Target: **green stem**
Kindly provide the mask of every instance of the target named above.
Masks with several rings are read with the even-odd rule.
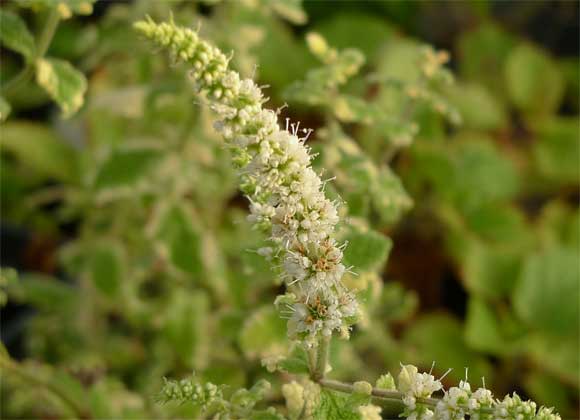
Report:
[[[326,371],[326,367],[328,362],[329,351],[331,338],[333,336],[324,336],[319,340],[317,351],[314,371],[311,372],[311,376],[314,381],[319,381],[323,379]]]
[[[25,66],[14,78],[9,81],[2,87],[1,91],[3,95],[9,95],[16,91],[20,86],[28,81],[34,75],[34,67],[37,60],[45,55],[57,29],[60,19],[60,15],[56,8],[55,8],[50,11],[43,30],[38,39],[36,52],[32,58],[28,60]]]
[[[399,391],[382,389],[372,387],[371,395],[381,401],[402,403],[402,400],[405,395]],[[354,393],[354,385],[334,380],[326,379],[319,379],[317,382],[322,386],[326,388],[345,393]],[[434,407],[436,406],[440,399],[436,398],[416,398],[417,403]],[[476,410],[481,413],[489,414],[493,414],[493,410],[489,408],[481,408]],[[468,407],[464,407],[468,412],[471,411]]]
[[[16,376],[20,377],[24,381],[32,385],[37,386],[46,390],[58,398],[66,406],[81,419],[88,419],[92,417],[72,399],[68,397],[65,393],[53,384],[44,380],[37,376],[28,372],[17,364],[8,359],[4,356],[0,356],[0,367]]]

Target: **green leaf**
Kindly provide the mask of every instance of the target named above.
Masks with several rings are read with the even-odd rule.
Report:
[[[161,217],[156,233],[156,237],[160,240],[164,250],[171,264],[188,274],[196,281],[201,281],[204,274],[204,262],[202,256],[203,246],[201,232],[199,232],[191,222],[191,216],[184,207],[176,206],[172,206],[165,210]]]
[[[0,122],[2,122],[6,120],[9,115],[11,111],[11,107],[9,103],[6,101],[4,97],[0,96]]]
[[[413,201],[405,189],[399,177],[390,169],[386,166],[381,166],[379,170],[378,176],[371,187],[372,204],[379,216],[382,224],[391,225],[400,219],[404,213],[410,209],[413,205]]]
[[[18,16],[12,13],[0,9],[0,40],[8,48],[18,52],[24,56],[28,61],[32,58],[36,50],[34,38],[26,26],[25,22]]]
[[[90,15],[93,11],[93,4],[97,0],[23,0],[19,0],[20,6],[30,7],[36,10],[40,7],[48,9],[56,8],[59,14],[62,19],[67,19],[71,17],[73,12],[80,15]]]
[[[517,279],[520,270],[521,260],[517,253],[511,253],[499,248],[487,245],[475,240],[461,241],[456,245],[460,260],[462,264],[462,271],[463,279],[469,291],[478,296],[493,299],[503,297],[511,292]]]
[[[543,208],[539,223],[537,225],[541,241],[547,246],[551,246],[560,244],[578,249],[580,249],[580,237],[577,232],[580,232],[580,210],[576,207],[560,201],[554,200]]]
[[[458,43],[460,70],[461,75],[466,79],[470,81],[476,81],[482,83],[499,98],[503,98],[505,94],[505,81],[502,77],[498,77],[498,71],[501,71],[507,58],[515,43],[513,36],[499,26],[491,23],[485,23],[480,25],[474,30],[465,32],[460,38]]]
[[[129,147],[115,150],[102,165],[99,169],[94,183],[97,190],[102,190],[126,187],[133,187],[140,182],[144,182],[149,174],[152,168],[159,160],[161,156],[161,152],[159,149],[150,147]]]
[[[63,60],[51,58],[40,58],[36,64],[36,77],[37,83],[45,89],[52,99],[56,101],[60,107],[65,118],[69,117],[78,111],[84,102],[84,97],[87,87],[87,82],[84,74],[77,70],[68,62]]]
[[[357,48],[361,50],[366,57],[373,61],[380,56],[380,48],[394,36],[395,31],[386,20],[374,15],[352,11],[347,13],[343,12],[334,13],[328,18],[323,20],[313,28],[331,42],[333,46],[339,49],[352,48]]]
[[[77,297],[77,293],[74,289],[58,279],[49,276],[37,274],[22,274],[18,282],[8,285],[8,293],[10,297],[22,302],[31,304],[37,308],[49,311],[53,311],[57,308],[67,307],[73,305]]]
[[[577,117],[555,117],[544,121],[536,125],[537,139],[533,146],[533,154],[535,162],[540,173],[549,179],[558,182],[573,184],[577,184],[580,176],[580,157],[579,152],[580,142],[580,129]]]
[[[370,396],[366,397],[352,394],[345,394],[326,389],[321,389],[319,402],[312,415],[313,420],[361,420],[361,415],[357,408],[367,403],[370,401]]]
[[[286,323],[272,305],[267,305],[256,310],[246,321],[242,327],[239,336],[239,344],[247,358],[253,358],[264,357],[283,354],[287,348]]]
[[[296,346],[288,357],[284,358],[282,361],[278,362],[277,367],[281,371],[294,374],[308,374],[309,370],[308,357],[303,347],[301,346]]]
[[[484,130],[493,130],[503,127],[507,121],[507,116],[503,104],[496,99],[482,84],[464,84],[456,83],[448,87],[447,96],[449,101],[457,110],[462,118],[462,126],[465,127]]]
[[[115,244],[108,243],[104,243],[98,245],[92,249],[89,262],[89,273],[94,284],[99,291],[111,298],[117,296],[121,288],[121,284],[123,280],[123,265],[121,251]]]
[[[209,304],[208,298],[205,293],[200,291],[187,293],[183,290],[176,289],[171,300],[168,304],[164,326],[164,333],[173,351],[181,362],[190,369],[194,368],[198,369],[204,367],[207,361],[209,348],[209,337],[207,333]]]
[[[485,138],[474,138],[459,144],[455,151],[455,195],[454,199],[462,208],[468,208],[473,205],[479,205],[487,200],[497,200],[511,197],[517,190],[517,174],[511,161],[498,150],[493,147],[491,141]]]
[[[511,100],[517,108],[532,115],[544,115],[554,113],[560,105],[564,91],[564,83],[562,75],[556,64],[548,56],[538,49],[530,45],[520,45],[511,52],[506,62],[505,73],[507,84],[507,90]]]
[[[465,327],[465,338],[468,345],[477,350],[488,352],[494,354],[502,354],[506,351],[506,346],[502,336],[499,322],[491,307],[484,301],[475,297],[471,297],[468,304],[467,315]]]
[[[533,371],[524,379],[524,385],[526,389],[535,401],[540,401],[547,406],[557,407],[559,414],[564,418],[573,418],[574,405],[572,403],[573,392],[559,378],[537,371]]]
[[[528,249],[531,241],[530,235],[526,225],[524,215],[519,209],[514,206],[489,203],[485,203],[479,207],[467,210],[464,214],[464,218],[467,226],[471,232],[475,233],[481,238],[487,241],[507,247],[518,248],[523,250]]]
[[[269,6],[278,14],[293,24],[298,25],[305,24],[307,21],[307,16],[302,6],[302,0],[268,0]]]
[[[524,268],[513,293],[513,302],[516,312],[530,327],[539,329],[551,334],[563,336],[577,334],[580,323],[580,314],[578,302],[578,297],[580,293],[580,277],[577,250],[556,247],[535,255],[531,255],[527,258]]]
[[[344,264],[347,266],[354,266],[354,269],[362,272],[371,270],[378,269],[385,264],[392,246],[392,241],[387,237],[375,231],[362,232],[362,231],[351,230],[344,239],[349,242],[344,253]]]
[[[554,336],[542,334],[536,334],[528,337],[526,344],[527,353],[537,367],[544,371],[556,376],[563,382],[571,384],[577,388],[580,386],[580,350],[579,346],[578,335],[574,334],[567,336]]]
[[[39,173],[62,181],[73,182],[78,178],[79,165],[78,156],[75,150],[61,139],[57,134],[46,125],[22,121],[11,121],[4,124],[1,129],[0,143],[5,150],[14,153],[24,165]]]
[[[462,324],[455,319],[443,314],[431,314],[423,317],[410,326],[405,335],[403,340],[407,348],[407,355],[408,359],[402,362],[416,364],[428,369],[436,360],[435,371],[442,374],[449,368],[453,369],[449,375],[451,380],[457,381],[465,379],[465,367],[468,366],[470,377],[479,378],[483,376],[489,381],[492,373],[489,363],[477,353],[469,348],[465,340]]]

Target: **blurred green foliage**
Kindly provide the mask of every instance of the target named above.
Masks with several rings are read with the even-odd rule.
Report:
[[[462,379],[466,365],[472,378],[486,377],[486,385],[500,395],[515,387],[542,404],[555,405],[564,417],[575,416],[579,383],[579,178],[578,59],[559,59],[491,19],[488,2],[465,2],[463,13],[477,21],[453,40],[451,55],[458,77],[452,85],[450,72],[438,64],[432,72],[428,66],[443,57],[414,38],[414,15],[429,17],[430,8],[419,2],[378,2],[337,8],[336,13],[322,13],[320,4],[287,0],[111,3],[65,0],[59,2],[34,0],[3,3],[1,13],[2,58],[0,112],[2,223],[60,243],[49,253],[59,267],[1,273],[2,300],[34,306],[35,314],[25,322],[25,361],[3,365],[2,409],[4,418],[43,417],[144,418],[197,417],[196,407],[155,404],[163,376],[182,377],[195,370],[201,379],[246,388],[259,376],[278,383],[281,379],[261,368],[291,355],[284,324],[270,303],[280,285],[268,265],[255,251],[262,240],[245,221],[246,210],[228,154],[212,130],[210,113],[193,103],[184,67],[168,68],[162,55],[152,53],[131,30],[131,23],[147,14],[162,21],[172,12],[177,22],[195,27],[225,50],[235,50],[231,63],[239,72],[268,84],[273,106],[290,105],[283,113],[316,130],[310,141],[317,153],[318,170],[324,167],[328,194],[344,200],[341,238],[350,242],[345,258],[357,275],[347,274],[344,282],[360,292],[365,314],[350,340],[338,342],[331,350],[333,375],[340,380],[369,380],[404,361],[428,368],[434,360],[436,373],[454,368],[448,379]],[[299,357],[284,360],[290,373],[305,368]],[[279,387],[274,387],[266,399],[280,402]]]

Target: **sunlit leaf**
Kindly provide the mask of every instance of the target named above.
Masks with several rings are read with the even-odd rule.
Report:
[[[87,82],[84,74],[77,70],[68,62],[63,60],[52,58],[42,58],[37,61],[36,66],[36,79],[39,85],[46,90],[53,100],[57,102],[61,109],[64,117],[69,117],[78,111],[84,102],[84,97],[87,87]]]

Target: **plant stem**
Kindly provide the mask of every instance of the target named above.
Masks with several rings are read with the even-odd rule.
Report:
[[[382,389],[373,387],[371,393],[372,396],[380,400],[387,402],[395,402],[402,403],[402,400],[405,395],[399,391]],[[326,388],[345,393],[354,393],[354,385],[334,380],[320,378],[317,382],[322,386]],[[432,407],[436,406],[440,399],[436,398],[416,398],[416,402],[420,404],[428,405]],[[494,410],[487,408],[481,408],[477,410],[481,413],[492,414]],[[465,408],[469,410],[466,406]]]
[[[27,383],[43,388],[58,398],[66,406],[81,419],[88,419],[92,417],[76,403],[77,402],[68,397],[65,393],[53,384],[40,378],[28,372],[17,364],[6,358],[6,356],[0,356],[0,367],[20,378]]]
[[[329,352],[331,336],[323,336],[318,344],[315,366],[314,370],[311,374],[312,379],[315,381],[319,381],[323,379],[325,374],[328,361]]]
[[[56,8],[53,8],[49,13],[44,28],[38,39],[36,52],[32,58],[28,60],[24,68],[13,78],[4,85],[1,90],[2,94],[9,95],[18,89],[23,84],[27,82],[34,75],[34,67],[37,60],[45,55],[57,29],[60,19],[60,15]]]

